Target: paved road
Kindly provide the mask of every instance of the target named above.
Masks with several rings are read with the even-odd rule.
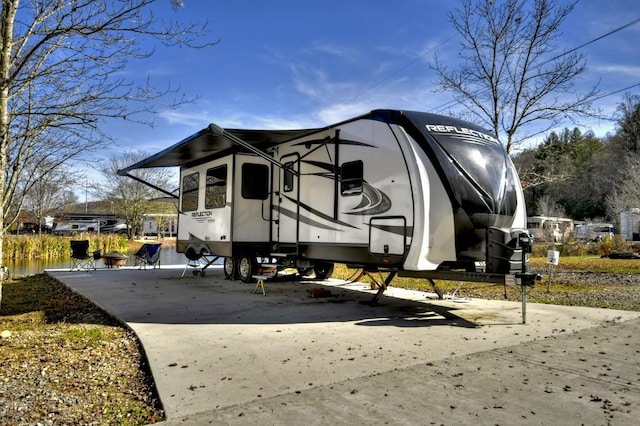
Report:
[[[108,269],[89,272],[48,271],[53,276],[128,323],[144,346],[167,417],[166,425],[233,424],[477,424],[559,424],[616,425],[637,424],[640,413],[640,313],[532,304],[527,304],[527,324],[521,324],[521,302],[432,300],[430,294],[390,288],[377,307],[366,304],[374,293],[362,284],[348,284],[339,281],[266,283],[266,296],[254,293],[254,285],[227,281],[218,267],[208,269],[206,277],[182,275],[182,269],[163,266],[162,270]],[[330,297],[310,298],[309,291],[320,287],[331,291]]]

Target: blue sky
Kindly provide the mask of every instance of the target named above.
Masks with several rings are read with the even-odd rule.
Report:
[[[174,110],[160,108],[153,118],[154,128],[133,124],[111,124],[105,129],[115,138],[119,150],[138,149],[154,154],[213,122],[227,128],[301,128],[322,126],[343,120],[377,108],[393,108],[434,112],[451,99],[448,94],[435,91],[435,75],[428,66],[436,53],[454,67],[460,41],[445,15],[460,2],[433,0],[342,0],[308,1],[272,0],[236,1],[184,0],[185,8],[173,9],[169,0],[159,0],[155,13],[163,18],[191,22],[209,21],[209,38],[221,40],[217,45],[204,50],[158,47],[152,59],[130,63],[128,71],[144,80],[148,75],[159,88],[170,82],[188,97],[199,97],[198,101]],[[588,70],[579,84],[588,87],[599,81],[601,91],[606,94],[640,83],[640,22],[579,50],[587,59]],[[590,41],[640,17],[640,2],[636,0],[580,0],[564,27],[559,53]],[[596,104],[605,114],[612,115],[623,98],[623,92],[600,99]],[[614,123],[606,120],[584,122],[583,130],[593,130],[598,137],[614,130]],[[640,93],[639,85],[630,92]]]

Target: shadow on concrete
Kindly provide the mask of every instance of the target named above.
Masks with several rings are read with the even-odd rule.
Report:
[[[436,305],[431,303],[401,299],[383,295],[378,304],[372,306],[368,303],[373,296],[373,292],[358,291],[334,284],[328,285],[324,282],[283,280],[265,282],[266,295],[256,288],[257,284],[226,280],[221,269],[212,267],[204,277],[187,275],[181,277],[181,271],[176,269],[146,270],[100,270],[89,273],[71,273],[64,271],[50,271],[49,274],[127,323],[192,324],[281,324],[350,322],[369,327],[381,326],[412,327],[451,326],[473,328],[479,326],[454,313],[459,308]],[[318,289],[323,289],[327,297],[309,297]]]

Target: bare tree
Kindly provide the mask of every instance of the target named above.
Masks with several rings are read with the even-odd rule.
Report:
[[[627,93],[618,107],[618,117],[616,134],[608,139],[608,147],[611,153],[610,172],[611,179],[610,192],[606,198],[608,216],[613,220],[618,220],[621,212],[640,207],[640,96]]]
[[[640,154],[640,95],[634,94],[626,93],[623,102],[620,103],[617,109],[617,136],[623,141],[623,145],[627,151],[636,155]]]
[[[536,204],[538,215],[552,217],[564,217],[566,213],[565,212],[563,207],[559,204],[549,195],[545,195],[537,200]]]
[[[577,2],[572,2],[565,6],[551,0],[463,0],[461,7],[448,15],[450,20],[462,39],[458,68],[451,70],[436,57],[431,67],[437,73],[440,90],[452,92],[456,101],[464,106],[473,119],[487,125],[503,142],[508,152],[528,138],[559,126],[560,120],[593,115],[590,103],[598,93],[596,86],[582,95],[575,92],[575,81],[586,71],[586,62],[583,56],[574,52],[563,54],[557,50],[557,41],[561,34],[561,26]]]
[[[118,175],[117,171],[148,157],[147,153],[130,151],[113,157],[106,161],[98,171],[102,178],[95,186],[93,190],[103,198],[113,203],[114,211],[124,219],[128,226],[129,231],[128,235],[130,239],[135,235],[140,235],[142,230],[142,219],[145,214],[158,213],[159,208],[153,200],[162,196],[163,194],[140,181]],[[160,187],[170,188],[174,177],[169,169],[137,169],[136,174],[141,180],[151,182]],[[172,185],[177,188],[177,182]]]
[[[38,222],[41,231],[46,216],[52,215],[66,206],[77,202],[78,198],[73,191],[73,188],[81,178],[81,174],[68,169],[64,170],[59,167],[51,168],[47,166],[48,162],[43,162],[42,167],[38,167],[31,173],[27,173],[24,185],[20,185],[21,189],[19,197],[13,197],[19,200],[24,199],[24,204],[26,209],[32,212]]]
[[[619,174],[624,177],[619,180],[606,197],[607,215],[610,219],[615,220],[619,218],[621,212],[640,207],[640,157],[636,156],[632,156],[627,158],[624,163],[619,165]]]
[[[141,121],[137,113],[153,110],[154,101],[162,101],[166,105],[178,105],[186,100],[179,98],[169,99],[177,93],[171,88],[156,89],[148,81],[139,85],[124,79],[122,72],[130,59],[144,59],[153,55],[153,48],[142,48],[141,40],[154,40],[166,46],[177,45],[200,48],[215,44],[207,41],[201,41],[207,26],[160,21],[153,14],[153,0],[69,0],[63,1],[17,0],[2,0],[0,14],[0,187],[3,191],[0,220],[0,252],[5,229],[5,213],[15,202],[16,189],[22,178],[19,169],[47,158],[59,165],[73,158],[78,158],[110,142],[110,137],[100,128],[106,119],[115,118]]]

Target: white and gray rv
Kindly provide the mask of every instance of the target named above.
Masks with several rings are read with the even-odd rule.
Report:
[[[509,156],[494,136],[476,125],[448,117],[420,112],[389,110],[376,110],[364,115],[322,128],[295,130],[258,130],[224,129],[212,124],[172,146],[117,173],[135,178],[134,170],[139,168],[180,167],[180,181],[177,250],[186,254],[201,253],[225,258],[224,270],[227,277],[250,281],[263,260],[285,267],[295,267],[304,275],[315,273],[318,278],[328,278],[336,262],[360,267],[368,271],[380,270],[393,271],[393,275],[444,278],[457,271],[456,280],[497,282],[526,272],[529,247],[525,206],[520,182]]]

